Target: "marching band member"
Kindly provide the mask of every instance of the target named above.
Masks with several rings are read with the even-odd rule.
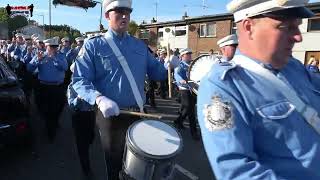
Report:
[[[69,37],[65,37],[61,39],[62,44],[61,45],[59,50],[66,58],[67,53],[71,50],[71,45]]]
[[[36,56],[29,62],[27,68],[30,72],[34,72],[38,67],[38,81],[39,79],[38,89],[36,92],[35,96],[39,111],[43,118],[44,118],[48,136],[50,142],[53,142],[55,138],[57,129],[59,125],[58,121],[61,113],[63,109],[65,101],[65,91],[63,87],[63,83],[65,72],[67,69],[67,63],[63,54],[58,51],[59,41],[59,37],[53,37],[55,38],[45,40],[46,52],[38,51]]]
[[[221,39],[217,42],[218,47],[219,46],[222,53],[222,57],[216,57],[215,63],[221,63],[230,61],[233,57],[236,51],[236,50],[238,43],[237,35],[235,34],[231,34],[233,35],[229,35]]]
[[[190,130],[192,137],[196,140],[200,139],[199,138],[199,134],[198,136],[196,125],[195,110],[195,105],[196,101],[194,96],[192,94],[188,85],[187,84],[188,79],[187,75],[188,69],[192,60],[192,51],[190,48],[180,49],[180,59],[181,57],[180,65],[176,68],[175,69],[174,73],[174,77],[177,83],[179,91],[181,98],[181,103],[180,107],[179,116],[174,122],[175,126],[179,129],[184,129],[183,122],[187,117],[190,123]]]
[[[88,178],[92,178],[93,174],[90,164],[89,151],[90,145],[93,143],[95,135],[94,131],[95,125],[95,120],[96,116],[94,106],[83,100],[76,92],[73,88],[74,83],[72,81],[68,87],[68,94],[67,92],[68,99],[68,103],[71,110],[72,124],[73,129],[76,142],[76,145],[79,158],[83,174]],[[72,64],[70,68],[71,72],[74,72],[74,64]]]
[[[155,59],[148,49],[144,42],[133,37],[127,33],[130,20],[130,15],[132,11],[131,0],[104,0],[103,5],[105,16],[109,23],[109,29],[107,33],[93,37],[87,40],[78,55],[75,65],[74,72],[72,78],[72,87],[78,96],[91,105],[97,104],[100,111],[97,115],[97,121],[101,134],[101,139],[105,152],[105,156],[108,172],[108,179],[114,180],[119,179],[119,173],[122,167],[122,157],[124,149],[126,132],[129,126],[140,118],[128,115],[120,114],[120,109],[139,111],[143,111],[143,104],[145,100],[144,89],[144,83],[146,75],[153,80],[162,80],[167,77],[166,70],[162,64]],[[117,50],[116,55],[112,48],[119,49],[121,56]]]
[[[66,59],[69,67],[65,75],[65,78],[64,83],[66,87],[70,84],[71,80],[72,70],[70,69],[74,68],[74,64],[71,68],[71,66],[74,62],[79,52],[82,47],[84,42],[84,38],[82,37],[77,37],[75,40],[77,44],[77,46],[76,47],[69,50],[66,54]]]
[[[239,44],[239,54],[235,55],[230,63],[215,64],[208,75],[202,79],[198,93],[198,117],[206,152],[217,179],[234,180],[246,179],[255,180],[304,179],[316,180],[320,178],[319,166],[320,162],[320,112],[319,81],[311,78],[300,61],[292,57],[292,49],[294,44],[302,41],[302,35],[299,29],[302,18],[307,18],[315,15],[304,5],[309,1],[301,0],[267,0],[263,1],[253,0],[233,0],[228,5],[229,11],[233,13],[238,32]]]

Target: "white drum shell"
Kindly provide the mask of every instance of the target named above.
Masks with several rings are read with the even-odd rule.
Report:
[[[179,136],[180,140],[180,145],[179,149],[175,152],[171,154],[164,156],[156,156],[149,154],[147,154],[135,146],[130,137],[130,128],[134,126],[136,123],[140,123],[141,121],[135,123],[128,128],[126,139],[126,145],[124,153],[123,161],[123,169],[126,174],[132,178],[136,180],[166,180],[170,179],[172,173],[174,168],[176,155],[182,150],[182,140],[181,135],[177,132]]]
[[[174,167],[175,162],[175,158],[173,157],[168,159],[158,160],[153,160],[144,158],[136,153],[134,153],[132,149],[128,148],[128,146],[127,145],[124,156],[124,171],[127,175],[136,180],[169,180],[172,174]]]

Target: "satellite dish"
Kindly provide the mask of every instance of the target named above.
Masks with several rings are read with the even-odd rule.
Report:
[[[165,28],[165,32],[169,33],[171,31],[170,28]]]

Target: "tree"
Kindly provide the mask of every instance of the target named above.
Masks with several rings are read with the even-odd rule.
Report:
[[[67,36],[69,37],[72,42],[76,37],[82,36],[81,35],[80,31],[71,27],[67,25],[52,25],[51,28],[51,37],[55,37],[56,36],[60,37],[60,39]],[[49,26],[47,25],[44,26],[45,32],[45,36],[48,37],[49,37]],[[40,26],[41,28],[43,27],[41,26]]]
[[[0,23],[7,23],[8,25],[9,35],[12,35],[12,32],[19,28],[23,27],[24,26],[28,25],[28,22],[26,17],[22,16],[17,16],[13,18],[10,18],[7,13],[5,8],[0,8]]]
[[[5,8],[0,8],[0,23],[7,23],[8,22],[8,18],[9,18],[7,14],[7,12]]]
[[[136,33],[138,29],[138,25],[135,21],[131,21],[129,24],[129,26],[128,31],[130,35],[135,36]]]
[[[26,17],[22,16],[17,16],[13,18],[9,18],[8,20],[8,24],[9,34],[10,34],[14,31],[15,31],[20,28],[25,26],[28,25],[28,21]]]

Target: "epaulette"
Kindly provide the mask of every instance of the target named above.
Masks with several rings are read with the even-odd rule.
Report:
[[[89,39],[98,38],[96,37],[101,37],[103,35],[101,34],[97,34],[99,35],[95,35],[88,38]]]
[[[224,80],[227,74],[230,70],[236,68],[234,67],[238,67],[236,66],[238,65],[233,62],[223,62],[218,65],[223,66],[223,70],[220,77],[221,80]]]

